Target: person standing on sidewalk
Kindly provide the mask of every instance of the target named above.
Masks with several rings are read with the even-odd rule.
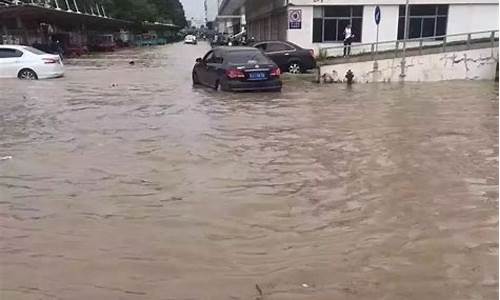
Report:
[[[349,25],[347,25],[344,31],[344,56],[349,56],[351,52],[351,46],[354,35],[352,32],[352,27],[350,23]]]

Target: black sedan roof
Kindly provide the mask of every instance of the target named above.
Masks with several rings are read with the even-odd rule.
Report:
[[[227,52],[238,51],[258,51],[257,49],[253,47],[235,46],[222,46],[214,48],[214,50],[218,50]]]
[[[261,41],[257,41],[253,43],[252,42],[252,46],[257,45],[255,44],[270,43],[275,42],[284,43],[292,46],[298,49],[303,49],[302,47],[296,44],[289,41],[279,40],[263,40]]]

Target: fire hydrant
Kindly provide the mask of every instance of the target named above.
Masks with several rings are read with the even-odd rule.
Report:
[[[353,72],[349,69],[346,74],[345,77],[347,80],[347,84],[349,84],[349,85],[353,83],[353,80],[354,76]]]

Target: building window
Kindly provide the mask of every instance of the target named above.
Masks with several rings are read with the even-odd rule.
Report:
[[[411,5],[409,13],[409,22],[408,35],[409,39],[416,38],[438,36],[446,35],[448,12],[448,5]],[[399,9],[398,38],[400,40],[404,39],[405,15],[405,6],[400,4]]]
[[[347,25],[352,24],[352,32],[354,35],[353,42],[361,42],[362,26],[363,6],[317,6],[314,7],[313,30],[313,42],[336,42],[344,40],[344,31]]]

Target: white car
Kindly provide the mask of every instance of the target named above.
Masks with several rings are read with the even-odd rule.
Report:
[[[34,48],[28,46],[12,45],[0,45],[0,78],[17,78],[26,80],[30,80],[54,78],[60,77],[64,75],[64,67],[59,55],[49,54]]]
[[[197,44],[197,40],[196,36],[192,35],[187,35],[184,40],[184,43],[187,44],[195,44],[195,45]]]

